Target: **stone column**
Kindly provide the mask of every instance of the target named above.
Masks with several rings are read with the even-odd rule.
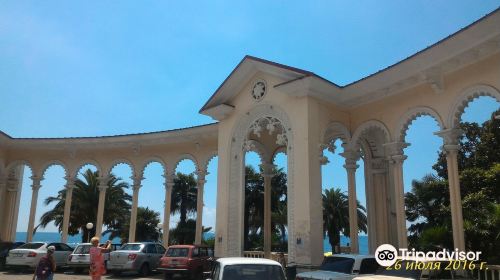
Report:
[[[454,246],[460,250],[465,250],[465,244],[461,197],[457,158],[459,149],[459,141],[460,137],[463,133],[462,129],[453,128],[437,132],[435,134],[443,138],[444,144],[442,148],[446,154],[450,200]]]
[[[139,191],[141,187],[141,182],[143,178],[132,178],[133,180],[133,192],[132,199],[131,214],[130,218],[129,235],[128,242],[135,242],[136,227],[137,221],[137,215],[138,201]]]
[[[356,180],[355,175],[356,169],[360,166],[356,164],[356,163],[360,156],[359,152],[355,151],[345,150],[341,155],[345,158],[345,162],[344,167],[347,171],[348,179],[348,195],[349,217],[350,245],[350,251],[355,254],[359,253],[358,230],[357,208],[356,187]]]
[[[30,210],[30,214],[28,223],[27,236],[27,243],[32,241],[34,228],[35,219],[37,204],[38,196],[38,192],[41,185],[40,183],[43,178],[34,175],[31,178],[33,182],[32,185],[32,194]]]
[[[205,176],[209,173],[205,170],[199,170],[196,172],[197,176],[197,206],[196,227],[195,240],[195,244],[201,244],[203,235],[203,225],[202,227],[203,219],[203,210],[204,202],[203,204],[204,184],[206,183]]]
[[[107,183],[108,181],[108,177],[100,177],[98,181],[99,181],[99,196],[98,207],[96,223],[95,227],[96,229],[96,235],[97,237],[101,237],[103,223],[106,193],[106,191],[108,187]]]
[[[72,194],[74,186],[74,179],[72,179],[68,177],[67,179],[67,183],[65,187],[66,189],[66,193],[64,209],[63,224],[61,242],[66,243],[67,241],[68,232],[70,216],[71,214]]]
[[[167,176],[166,182],[165,185],[165,196],[164,211],[163,232],[163,243],[164,247],[168,247],[169,241],[168,243],[169,237],[169,225],[170,221],[171,205],[171,199],[172,189],[174,185],[174,181],[175,175],[171,175]]]
[[[396,227],[398,246],[400,248],[408,248],[407,236],[406,219],[404,195],[403,163],[407,156],[404,155],[403,149],[409,146],[409,143],[399,142],[393,142],[385,144],[389,154],[388,161],[392,170],[393,179],[394,195],[394,200],[396,219]]]
[[[263,226],[264,234],[264,258],[271,258],[272,232],[272,218],[271,199],[272,187],[271,183],[274,175],[273,173],[275,166],[270,163],[262,163],[261,166],[263,171],[262,175],[264,179],[264,228]]]

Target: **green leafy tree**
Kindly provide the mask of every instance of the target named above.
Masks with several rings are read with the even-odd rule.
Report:
[[[192,219],[189,219],[184,223],[179,222],[176,227],[170,230],[169,237],[169,244],[194,244],[196,231],[196,220]],[[203,227],[202,232],[203,234],[208,232],[213,229],[210,227]]]
[[[327,236],[334,251],[337,246],[340,246],[340,233],[347,237],[350,235],[349,220],[349,213],[348,196],[338,188],[335,189],[325,189],[322,196],[323,212],[323,227],[324,235]],[[367,222],[366,209],[357,200],[357,210],[358,230],[367,233]]]
[[[197,205],[197,183],[194,174],[189,174],[177,173],[172,191],[171,206],[171,214],[174,215],[179,214],[180,218],[179,222],[172,236],[175,240],[177,244],[192,244],[194,240],[194,233],[191,238],[191,224],[193,220],[188,220],[188,214],[192,214],[196,213]]]
[[[94,223],[97,219],[97,207],[99,199],[99,172],[88,169],[83,174],[83,180],[77,179],[73,190],[70,219],[69,223],[68,234],[73,235],[82,232],[82,242],[86,242],[87,238],[95,235],[95,227],[88,232],[86,225],[89,221]],[[131,196],[124,191],[130,186],[125,182],[111,174],[106,183],[108,187],[106,192],[103,224],[111,229],[119,227],[123,222],[123,217],[129,215],[130,209]],[[64,207],[66,200],[66,189],[64,188],[58,192],[57,196],[51,196],[45,199],[44,204],[48,206],[54,204],[53,208],[42,215],[38,227],[44,228],[53,221],[61,233],[64,213]]]
[[[160,221],[160,213],[146,207],[138,207],[137,211],[136,228],[135,240],[139,242],[144,241],[158,241],[160,237],[159,232],[157,226]],[[130,213],[121,219],[121,223],[116,225],[115,227],[104,232],[103,234],[110,234],[109,239],[112,239],[116,237],[120,237],[123,243],[127,242],[129,236],[130,220]]]
[[[461,123],[461,129],[465,132],[460,140],[458,159],[466,246],[468,250],[481,251],[483,259],[492,262],[500,261],[498,253],[500,249],[500,150],[500,120],[494,118],[500,111],[496,111],[489,120],[480,125],[476,123]],[[453,248],[451,220],[451,213],[449,207],[449,201],[448,178],[445,153],[440,152],[437,163],[432,167],[436,170],[437,176],[426,176],[421,180],[413,181],[411,192],[406,194],[407,217],[409,221],[414,222],[410,228],[410,245],[417,248],[426,249],[437,247]]]

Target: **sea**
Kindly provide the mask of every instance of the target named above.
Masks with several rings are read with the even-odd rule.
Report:
[[[36,232],[33,237],[33,241],[44,242],[60,242],[61,238],[61,234],[57,232]],[[368,235],[359,235],[359,244],[360,254],[368,254]],[[71,245],[75,245],[82,242],[81,234],[76,234],[78,235],[68,236],[68,243],[71,247]],[[16,232],[16,241],[21,241],[25,242],[27,237],[27,232]],[[323,241],[324,252],[331,252],[332,248],[326,237]],[[346,246],[350,242],[348,237],[341,236],[341,246]],[[206,232],[204,238],[214,238],[214,233],[212,232]],[[111,241],[114,243],[120,243],[120,238],[116,238]],[[101,240],[107,240],[106,236],[102,236]]]

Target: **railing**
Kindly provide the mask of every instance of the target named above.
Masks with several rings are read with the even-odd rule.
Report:
[[[473,275],[474,279],[483,280],[500,280],[500,265],[487,265],[486,268],[488,269],[479,270],[475,270],[473,271]]]
[[[286,254],[275,252],[271,252],[271,254],[270,259],[278,262],[284,266],[285,267],[288,261],[288,254]],[[243,254],[244,257],[251,258],[265,258],[265,255],[263,251],[244,251]]]

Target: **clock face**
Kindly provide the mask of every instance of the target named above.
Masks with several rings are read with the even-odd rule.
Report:
[[[263,81],[259,81],[257,82],[256,82],[252,90],[252,94],[253,98],[257,101],[260,101],[263,97],[265,94],[266,90],[266,86],[264,82]]]

